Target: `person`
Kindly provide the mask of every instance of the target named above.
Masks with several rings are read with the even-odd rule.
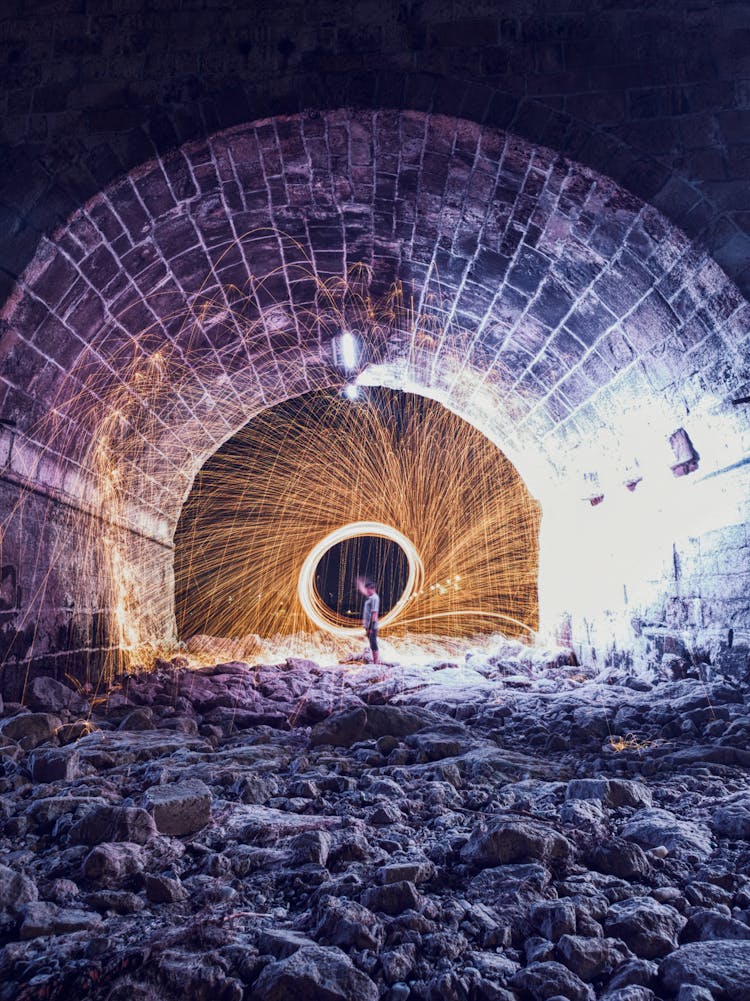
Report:
[[[366,598],[364,605],[362,623],[368,638],[374,664],[380,664],[380,657],[378,643],[378,634],[380,599],[372,580],[359,578],[358,589]]]

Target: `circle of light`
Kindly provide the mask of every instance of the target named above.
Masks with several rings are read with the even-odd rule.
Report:
[[[380,522],[360,521],[343,526],[328,534],[315,545],[304,561],[298,579],[298,596],[303,609],[311,621],[320,629],[342,638],[361,636],[361,627],[344,627],[331,622],[326,616],[324,611],[327,607],[320,598],[315,587],[314,577],[318,564],[325,554],[336,545],[347,540],[362,536],[373,536],[387,539],[397,544],[402,550],[407,559],[408,573],[406,584],[400,598],[387,614],[379,618],[380,626],[387,626],[397,619],[413,595],[421,588],[424,577],[424,567],[413,543],[402,533],[392,527]]]

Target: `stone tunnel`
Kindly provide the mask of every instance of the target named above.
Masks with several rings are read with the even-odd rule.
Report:
[[[356,0],[352,4],[218,0],[39,0],[0,9],[0,1000],[215,1001],[750,1001],[750,802],[747,704],[750,679],[750,6],[733,1]],[[419,453],[439,484],[441,470],[498,470],[478,486],[483,500],[508,491],[520,526],[507,559],[526,558],[518,589],[495,613],[521,631],[490,638],[491,648],[423,646],[417,661],[368,652],[319,663],[313,652],[245,657],[237,645],[191,661],[181,551],[201,487],[269,421],[312,398],[354,408],[359,400],[412,400],[443,419],[441,450]],[[322,508],[344,461],[316,445]],[[362,485],[353,525],[409,535],[370,512]],[[281,554],[290,542],[266,506],[268,542]],[[455,516],[465,494],[447,492],[430,517]],[[452,466],[456,428],[476,435]],[[417,548],[406,556],[415,593],[422,574]]]
[[[8,296],[3,314],[3,490],[8,516],[3,544],[3,648],[6,665],[61,670],[123,644],[174,639],[172,542],[179,514],[196,474],[214,451],[256,413],[301,393],[343,383],[334,348],[348,305],[335,323],[316,306],[320,284],[361,268],[370,302],[400,286],[416,304],[413,317],[362,328],[363,361],[357,381],[430,396],[478,428],[509,457],[542,509],[538,584],[542,633],[567,638],[583,663],[643,665],[675,652],[730,659],[747,642],[749,565],[745,521],[747,490],[747,302],[701,238],[688,236],[658,198],[644,200],[599,170],[513,130],[433,111],[340,108],[279,115],[225,129],[139,163],[42,236]],[[113,410],[148,407],[149,421],[129,419],[130,444],[107,457],[91,452]],[[101,462],[122,485],[116,513],[104,503]],[[164,363],[169,390],[156,395],[144,371]],[[118,540],[105,546],[107,518],[120,524]],[[128,578],[127,594],[102,584],[117,576]]]

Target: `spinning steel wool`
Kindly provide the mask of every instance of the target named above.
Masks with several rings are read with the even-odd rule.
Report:
[[[359,536],[384,536],[401,546],[409,566],[405,582],[381,621],[384,628],[460,634],[499,628],[511,634],[522,634],[536,626],[536,508],[511,464],[480,432],[432,400],[392,391],[374,390],[358,405],[327,392],[310,394],[259,415],[212,457],[200,473],[176,535],[176,577],[179,628],[184,637],[196,632],[223,635],[294,633],[314,626],[341,636],[352,635],[357,625],[319,595],[314,574],[325,553],[344,540]],[[340,595],[343,606],[353,603],[354,594]],[[352,581],[361,567],[344,568]],[[352,550],[341,549],[344,561]]]

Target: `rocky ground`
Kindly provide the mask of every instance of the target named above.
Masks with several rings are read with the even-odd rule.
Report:
[[[179,660],[127,681],[91,708],[80,693],[44,678],[28,687],[24,706],[5,704],[0,726],[0,999],[108,999],[112,1001],[407,1001],[512,1001],[516,999],[750,1001],[750,809],[748,692],[736,683],[695,677],[648,682],[572,668],[564,654],[526,655],[511,645],[489,657],[467,657],[467,664],[322,668],[305,660],[254,668],[235,662],[191,671]]]

